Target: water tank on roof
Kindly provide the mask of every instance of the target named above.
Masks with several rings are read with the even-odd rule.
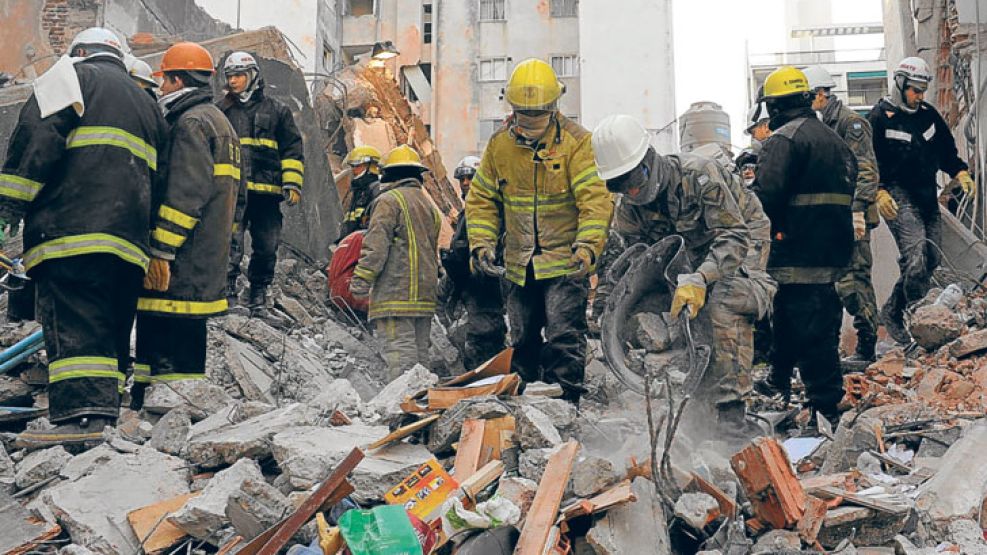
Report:
[[[707,101],[694,102],[690,107],[679,119],[680,147],[682,152],[689,152],[701,146],[712,143],[717,143],[729,149],[731,145],[731,137],[729,116],[718,103]]]

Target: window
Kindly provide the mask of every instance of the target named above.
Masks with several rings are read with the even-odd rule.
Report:
[[[478,140],[480,145],[479,150],[483,149],[482,145],[486,143],[493,134],[499,129],[502,124],[502,119],[482,119],[479,121]]]
[[[323,46],[322,63],[323,69],[330,72],[333,70],[336,62],[334,49],[327,43],[324,42]]]
[[[886,72],[882,71],[875,71],[871,72],[848,72],[847,77],[847,103],[851,106],[873,106],[882,98],[888,94]]]
[[[550,12],[552,17],[577,17],[578,13],[578,0],[551,0],[550,7]]]
[[[347,0],[345,5],[346,9],[346,15],[355,16],[376,15],[376,0]]]
[[[578,75],[578,59],[576,55],[556,55],[551,57],[551,65],[553,69],[559,77],[570,77]]]
[[[494,58],[481,60],[479,68],[479,81],[506,81],[508,70],[507,71],[508,61],[506,57]]]
[[[505,0],[480,0],[480,15],[479,19],[482,21],[501,21],[505,20]]]
[[[429,4],[423,4],[423,14],[422,18],[423,34],[423,44],[432,44],[432,4],[428,3]]]

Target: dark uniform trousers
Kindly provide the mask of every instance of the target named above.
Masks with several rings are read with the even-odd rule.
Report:
[[[564,393],[563,398],[572,401],[577,400],[585,390],[583,386],[587,344],[586,334],[587,330],[586,314],[589,286],[589,277],[564,276],[542,280],[534,279],[532,264],[528,264],[524,287],[508,281],[506,299],[513,348],[512,371],[518,373],[525,382],[542,381],[561,384]]]
[[[781,283],[774,299],[772,369],[770,379],[775,386],[781,388],[789,384],[795,365],[799,367],[802,380],[806,387],[808,397],[813,407],[828,417],[836,413],[836,408],[843,396],[843,384],[838,351],[839,335],[843,310],[840,298],[833,284],[789,284]]]
[[[205,377],[207,342],[207,318],[171,317],[151,313],[138,312],[136,317],[137,327],[136,346],[135,383],[156,383],[190,379],[201,379]]]
[[[895,219],[887,222],[899,252],[898,262],[900,275],[887,302],[889,306],[885,309],[899,322],[908,304],[922,298],[929,290],[933,273],[940,263],[940,255],[937,247],[941,241],[942,229],[941,215],[938,204],[934,204],[927,208],[920,207],[913,202],[907,192],[896,186],[891,186],[887,189],[898,205],[898,214]]]
[[[120,395],[130,357],[130,336],[143,277],[141,268],[110,254],[88,254],[45,261],[32,272],[37,283],[38,311],[42,325],[49,367],[50,422],[57,423],[83,416],[118,417]]]
[[[283,218],[280,208],[281,195],[249,192],[243,221],[232,239],[229,272],[228,271],[229,282],[233,284],[240,273],[240,265],[244,255],[244,235],[249,229],[252,251],[247,274],[251,286],[255,288],[266,288],[273,282]]]
[[[465,331],[464,364],[468,370],[475,369],[504,349],[507,328],[504,317],[504,306],[499,280],[470,276],[469,282],[461,297],[466,316]]]

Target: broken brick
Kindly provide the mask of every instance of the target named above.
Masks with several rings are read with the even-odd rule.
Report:
[[[760,437],[756,439],[746,448],[731,457],[731,464],[752,504],[755,517],[777,529],[793,528],[801,519],[805,502],[805,494],[801,484],[795,475],[783,447],[773,438]]]

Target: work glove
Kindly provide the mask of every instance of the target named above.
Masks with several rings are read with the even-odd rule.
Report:
[[[371,284],[362,278],[352,277],[350,284],[350,293],[357,299],[365,299],[369,297],[371,288]]]
[[[706,299],[706,285],[704,277],[699,273],[693,273],[689,274],[680,274],[677,279],[677,287],[674,293],[670,311],[672,317],[676,319],[684,307],[689,306],[689,318],[693,319],[697,316],[700,309],[704,306]]]
[[[852,218],[854,234],[857,241],[863,240],[866,235],[866,225],[865,212],[859,211],[852,212]]]
[[[574,248],[570,261],[570,263],[576,266],[577,270],[575,274],[576,277],[581,277],[587,275],[595,262],[595,256],[591,249],[581,245]]]
[[[159,258],[151,258],[143,283],[145,289],[153,291],[167,291],[170,285],[170,265],[169,261]]]
[[[492,277],[501,278],[505,273],[505,268],[496,264],[494,250],[490,247],[479,247],[473,250],[470,263],[471,267],[471,271],[475,274],[483,274]]]
[[[300,201],[301,195],[299,191],[295,189],[285,189],[283,193],[287,203],[289,206],[293,206],[297,205]]]
[[[973,179],[967,170],[962,170],[954,177],[959,183],[963,192],[968,195],[972,196],[976,196],[976,186]]]
[[[898,212],[898,206],[896,202],[886,190],[880,188],[876,195],[875,201],[878,207],[878,211],[883,218],[888,221],[896,219]]]

